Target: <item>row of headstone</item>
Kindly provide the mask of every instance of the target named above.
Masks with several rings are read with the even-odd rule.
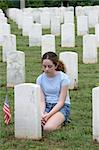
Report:
[[[93,63],[97,63],[98,59],[97,50],[97,44],[96,35],[92,34],[85,34],[83,37],[83,63],[87,64],[90,63],[90,64]],[[74,33],[74,27],[71,23],[70,26],[68,23],[67,25],[65,24],[61,26],[64,27],[61,29],[65,29],[61,31],[63,32],[62,33],[65,35],[60,39],[65,43],[61,43],[62,47],[74,47],[75,45],[75,36],[72,35],[76,35]],[[48,51],[52,51],[55,52],[55,39],[54,35],[43,35],[42,38],[42,54],[43,54]],[[68,30],[68,28],[73,28],[70,30]],[[71,31],[72,31],[72,33],[68,32]],[[68,38],[66,38],[67,36],[68,34]],[[65,32],[63,31],[65,30]],[[65,36],[65,40],[64,38]]]
[[[49,41],[50,45],[49,43],[48,46],[46,42],[45,41],[45,45],[47,45],[47,48],[49,48],[45,50],[47,50],[51,49],[50,50],[54,48],[50,47],[51,45],[51,43],[52,39],[50,42],[49,36],[52,37],[56,36],[52,34],[48,35],[50,34],[46,35],[42,35],[42,29],[41,25],[36,23],[37,24],[33,24],[29,35],[29,46],[40,46],[44,47],[44,44],[43,43],[44,39],[48,41]],[[70,23],[66,23],[68,24],[62,24],[61,27],[61,47],[75,47],[75,28],[74,24]],[[58,30],[57,29],[57,27],[54,31],[53,29],[52,32],[58,35],[60,31],[59,27]],[[55,39],[52,43],[54,42],[54,46],[55,44]],[[55,27],[54,24],[53,27]],[[55,31],[56,29],[57,31]]]
[[[26,82],[25,81],[25,62],[24,53],[16,50],[16,36],[12,34],[8,34],[10,35],[4,35],[3,50],[3,62],[7,62],[7,85],[8,87],[12,87],[17,84],[22,83]],[[55,36],[53,35],[44,35],[42,38],[42,55],[47,51],[45,50],[50,51],[54,51],[55,53]]]
[[[16,35],[11,34],[10,27],[9,23],[8,25],[4,15],[2,10],[0,8],[0,46],[2,46],[2,60],[3,62],[7,62],[7,87],[14,87],[15,85],[19,85],[18,89],[16,86],[15,89],[15,93],[14,91],[15,97],[15,137],[21,138],[29,138],[38,139],[38,137],[41,138],[41,134],[40,111],[39,105],[40,95],[40,88],[31,84],[31,87],[27,86],[29,85],[25,86],[28,88],[23,87],[23,88],[24,89],[20,88],[20,83],[24,83],[25,81],[25,57],[24,52],[18,51],[16,49]],[[31,117],[31,115],[33,112],[33,116]],[[26,90],[25,92],[24,94],[24,90]],[[34,94],[36,93],[37,95]],[[37,100],[38,97],[38,102]],[[6,21],[5,23],[5,19]],[[29,93],[27,93],[28,91]],[[31,95],[29,94],[31,93]],[[24,95],[25,93],[26,95]],[[30,116],[31,118],[30,120]],[[28,121],[27,119],[28,117]],[[27,128],[28,126],[28,130]],[[39,109],[36,109],[37,108]],[[30,113],[27,113],[28,112]]]
[[[12,34],[11,35],[11,31],[10,24],[7,23],[7,19],[4,14],[3,11],[0,11],[0,46],[2,46],[2,60],[3,62],[7,62],[7,86],[10,87],[15,87],[13,86],[21,83],[24,83],[25,81],[25,56],[24,52],[18,51],[17,52],[16,43],[16,35]]]
[[[31,37],[29,41],[32,41],[31,44],[32,42],[42,46],[42,50],[41,54],[43,55],[44,53],[48,51],[52,51],[55,52],[55,37],[52,35],[43,35],[42,37],[42,41],[40,41],[41,34],[39,34],[34,34],[38,36],[35,37],[34,35],[34,39],[32,38],[33,36],[31,33]],[[96,63],[97,61],[97,52],[95,43],[92,39],[91,43],[94,43],[95,46],[92,48],[92,51],[88,51],[88,49],[91,49],[87,47],[90,46],[90,40],[92,38],[89,38],[89,41],[88,38],[88,37],[92,35],[87,36],[89,35],[86,36],[83,39],[83,62],[86,63]],[[74,29],[74,25],[71,23],[72,24],[68,23],[70,24],[64,24],[62,25],[63,31],[62,33],[64,34],[65,33],[65,36],[62,37],[67,37],[66,35],[70,35],[68,37],[67,39],[61,38],[64,43],[61,42],[62,47],[74,47],[75,45],[75,36],[72,35],[75,35]],[[37,24],[39,28],[39,31],[38,33],[42,32],[41,31],[41,27],[40,24]],[[38,30],[38,28],[36,26],[36,24],[34,24],[34,33],[37,29]],[[77,78],[76,81],[74,82],[77,82]],[[70,31],[69,29],[70,27]],[[86,40],[84,40],[85,38]],[[86,43],[87,40],[87,44]]]
[[[25,16],[25,19],[27,20],[26,18],[30,18],[31,22],[30,24],[32,24],[33,25],[30,25],[28,29],[27,26],[27,24],[23,25],[24,29],[23,27],[23,35],[25,35],[29,34],[29,46],[42,46],[42,48],[42,52],[44,48],[43,47],[47,47],[46,46],[46,42],[45,45],[41,42],[43,41],[42,38],[43,40],[42,33],[42,26],[39,25],[41,24],[33,24],[32,23],[32,17],[27,17]],[[61,25],[61,43],[61,47],[74,47],[75,45],[75,28],[73,23],[66,23]],[[77,34],[80,35],[86,35],[88,32],[88,17],[86,16],[77,16]],[[54,34],[56,35],[60,34],[59,32],[60,32],[60,26],[56,26],[58,27],[57,30],[58,29],[56,33],[55,32],[55,31],[56,27],[54,23],[53,24],[52,26],[55,27],[55,28],[51,28],[51,32],[53,32],[50,34]],[[68,15],[70,17],[66,17],[65,20],[67,19],[67,22],[70,22],[69,18],[72,18],[71,22],[74,20],[73,15],[72,11],[67,13],[71,15],[71,17]],[[83,52],[83,60],[84,64],[85,62],[84,60],[86,56],[84,56],[88,53]],[[45,50],[51,49],[50,45],[48,49]],[[84,46],[84,41],[83,43],[83,48]],[[29,20],[27,22],[29,23],[30,21]],[[65,11],[64,15],[66,13]],[[83,50],[84,52],[84,47]],[[52,20],[54,20],[53,18]],[[89,57],[88,55],[87,57]],[[44,14],[44,11],[43,12]],[[33,34],[34,33],[36,34]],[[97,45],[98,47],[98,44]],[[93,61],[92,62],[93,64]]]
[[[99,23],[99,6],[84,6],[86,7],[77,6],[76,9],[76,16],[82,16],[83,15],[88,16],[88,26],[91,27],[95,27],[96,24]]]
[[[40,23],[42,26],[42,28],[51,28],[51,21],[54,15],[55,16],[59,17],[59,19],[60,24],[63,23],[74,23],[74,7],[71,8],[73,9],[68,9],[71,7],[59,7],[51,8],[47,8],[43,7],[45,8],[29,8],[21,9],[21,10],[16,8],[12,8],[8,9],[8,16],[14,20],[18,25],[19,27],[21,23],[21,29],[24,23],[24,16],[31,17],[32,17],[32,21],[38,23]],[[95,6],[89,6],[85,7],[77,6],[75,9],[76,13],[76,17],[81,16],[87,16],[88,18],[88,28],[93,27],[95,27],[96,24],[99,23],[99,7]]]
[[[83,63],[87,64],[90,63],[97,63],[98,59],[97,51],[97,47],[99,47],[99,24],[98,26],[99,22],[99,7],[96,6],[92,7],[88,7],[84,6],[86,7],[76,7],[76,11],[77,23],[77,35],[79,35],[83,36]],[[95,34],[91,35],[93,34],[88,34],[89,30],[89,27],[94,27],[95,29]]]
[[[60,25],[60,20],[58,16],[51,17],[51,34],[56,35],[60,35],[61,33],[62,39],[61,46],[64,47],[65,47],[64,43],[66,42],[67,43],[66,46],[69,47],[74,47],[75,43],[75,37],[74,35],[75,31],[74,31],[75,29],[73,25],[71,25],[69,24],[73,22],[74,22],[74,17],[73,12],[68,12],[67,11],[68,15],[66,13],[65,11],[65,22],[64,26],[66,23],[67,27],[67,31],[65,28],[63,29],[60,28],[64,28]],[[40,24],[36,23],[31,23],[33,22],[33,18],[31,16],[27,15],[23,15],[23,22],[24,22],[22,26],[22,35],[28,35],[29,37],[29,46],[41,46],[41,42],[42,40],[41,38],[43,25],[42,27],[43,22],[44,23],[49,24],[49,21],[44,20],[44,18],[41,20],[43,20],[40,27]],[[46,13],[44,12],[42,12],[45,17],[45,19],[49,17],[46,17]],[[66,32],[66,38],[64,34],[64,33]],[[47,28],[47,25],[45,25],[45,28]],[[73,17],[72,18],[72,19],[69,18]],[[70,28],[69,26],[70,26],[72,27]],[[73,29],[72,30],[72,31],[69,30]],[[69,34],[70,36],[67,35]],[[28,29],[27,27],[28,25]],[[62,30],[62,32],[60,31]],[[36,34],[33,34],[34,33]],[[37,41],[39,42],[36,42]]]
[[[97,53],[97,47],[99,47],[99,6],[94,6],[86,7],[88,6],[82,7],[80,6],[76,8],[77,23],[78,29],[77,35],[84,35],[83,38],[83,63],[87,64],[88,63],[97,63],[98,60],[96,59],[98,58]],[[98,109],[99,105],[99,86],[92,89],[92,127],[93,141],[99,143],[99,113]],[[95,27],[95,34],[87,34],[88,32],[88,24],[89,22],[89,27]],[[83,23],[80,26],[80,22],[82,22],[82,21],[86,23],[85,24]],[[84,17],[83,18],[83,19],[80,18]]]
[[[22,9],[14,8],[9,8],[7,11],[8,18],[9,16],[12,19],[18,24],[18,23],[20,19],[17,18],[21,17],[21,24],[23,20],[23,15],[25,14],[26,16],[26,14],[33,17],[33,22],[40,23],[41,23],[43,28],[49,28],[50,26],[50,22],[52,17],[54,16],[58,16],[60,19],[60,23],[64,23],[64,19],[65,15],[66,13],[66,15],[68,18],[68,20],[71,20],[71,17],[68,17],[69,16],[71,16],[70,14],[72,13],[72,17],[73,15],[74,17],[73,13],[74,15],[74,7],[50,7],[51,8],[45,7],[41,7],[43,8],[26,8]],[[72,23],[74,23],[73,21]],[[68,12],[68,15],[67,14]]]
[[[42,38],[42,43],[40,40],[40,39],[39,37],[37,41],[37,37],[34,36],[34,41],[32,42],[38,43],[39,46],[40,44],[40,43],[42,44],[42,50],[41,54],[43,55],[44,53],[48,51],[52,51],[55,52],[55,37],[52,35],[43,35]],[[62,26],[64,30],[63,31],[63,35],[65,32],[65,34],[70,36],[69,37],[66,42],[66,38],[64,39],[65,38],[60,38],[65,42],[61,44],[63,47],[74,47],[75,45],[75,36],[73,39],[73,35],[75,35],[74,31],[74,25],[69,23],[70,24],[63,24]],[[92,58],[96,60],[97,59],[96,56],[98,55],[93,55],[94,51],[88,53],[87,48],[88,50],[87,46],[88,48],[90,41],[87,40],[88,42],[86,46],[86,41],[82,43],[84,43],[83,46],[83,62],[86,63],[95,63],[98,61],[93,61]],[[39,23],[38,26],[40,27],[40,31],[41,31],[41,27]],[[34,26],[35,28],[33,29],[36,29],[36,24]],[[72,32],[71,35],[69,31],[73,31]],[[95,54],[97,54],[96,51],[95,49]],[[71,29],[71,28],[69,27],[73,27],[72,30]],[[40,35],[38,37],[42,35],[40,33]],[[68,29],[70,28],[70,30],[68,30]],[[67,31],[65,31],[66,29],[67,29]],[[33,35],[30,36],[33,37]],[[32,40],[32,39],[33,38],[29,39]],[[37,35],[39,34],[34,34]],[[67,36],[62,36],[65,37]],[[85,56],[87,55],[88,57]],[[38,40],[39,42],[37,42]],[[96,58],[93,58],[94,57]]]
[[[77,19],[77,35],[80,36],[78,35],[83,36],[89,33],[88,23],[88,17],[86,16],[78,16]],[[96,43],[96,47],[99,47],[99,23],[98,23],[96,24],[95,25],[95,29]],[[91,34],[89,34],[89,35],[90,35]]]
[[[62,24],[61,27],[61,47],[75,47],[75,28],[74,24],[70,23],[66,23],[68,24]],[[44,36],[45,36],[46,38],[50,36],[48,35],[43,35],[42,34],[42,30],[41,25],[36,23],[36,24],[33,25],[31,31],[29,35],[29,46],[41,46],[43,47]],[[60,31],[58,27],[58,29],[55,33],[55,30],[53,30],[53,33],[58,34],[59,34]],[[50,45],[46,46],[50,48],[47,48],[51,50],[51,47],[48,46]],[[51,34],[50,34],[51,37],[55,35]],[[45,44],[47,45],[46,41]],[[54,44],[55,46],[55,43]]]
[[[24,83],[25,81],[25,57],[24,52],[18,51],[15,49],[15,44],[13,45],[14,41],[13,43],[8,42],[10,43],[4,44],[7,45],[6,49],[7,50],[9,51],[6,53],[7,65],[7,86],[9,87],[13,87],[13,86],[18,84],[20,83]],[[47,52],[46,50],[55,52],[55,36],[53,35],[44,35],[42,41],[43,41],[42,44],[43,42],[42,49],[42,55],[46,52]],[[77,67],[77,55],[75,59],[75,56],[76,54],[72,52],[71,53],[67,52],[69,53],[63,53],[64,58],[63,59],[62,61],[68,60],[67,61],[65,64],[67,64],[67,67],[69,63],[70,64],[72,64],[68,61],[72,59],[69,58],[72,58],[73,65]],[[75,71],[73,71],[73,68],[76,68],[74,67],[68,67],[68,71],[70,76],[71,76],[72,82],[71,83],[71,87],[69,88],[74,89],[75,87],[76,82],[78,82],[77,68],[76,70],[76,74],[75,76]],[[73,74],[71,75],[70,74],[71,72]],[[14,37],[16,36],[14,35],[13,35]],[[9,40],[10,39],[6,40],[9,41]],[[7,49],[8,46],[9,49]],[[51,50],[49,49],[50,47],[51,49]],[[65,59],[68,58],[70,59]],[[73,76],[75,77],[72,77]]]
[[[54,19],[52,18],[53,21],[54,20],[55,20],[55,22],[55,23],[52,22],[51,34],[58,35],[61,33],[61,34],[62,38],[60,39],[63,39],[61,42],[61,46],[64,47],[74,47],[75,43],[75,31],[73,26],[73,29],[69,30],[71,29],[68,30],[67,28],[67,30],[70,36],[71,37],[71,33],[73,32],[72,38],[71,38],[70,38],[66,36],[67,37],[67,40],[66,40],[68,44],[63,44],[65,43],[64,41],[64,37],[66,39],[66,38],[62,35],[62,32],[59,31],[61,31],[63,27],[61,25],[61,29],[60,26],[59,19],[58,22],[55,19],[56,18],[58,19],[59,17],[55,16]],[[26,25],[22,25],[24,26],[23,31],[23,35],[31,34],[29,36],[29,46],[36,46],[41,45],[37,43],[36,45],[36,42],[32,42],[35,41],[37,39],[41,40],[39,39],[41,39],[41,34],[42,30],[41,32],[42,29],[40,29],[36,30],[37,35],[40,35],[40,38],[39,36],[35,38],[33,36],[32,31],[33,30],[34,32],[35,27],[33,27],[37,25],[36,29],[38,27],[39,27],[38,24],[33,25],[35,24],[33,24],[28,27],[30,28],[27,28],[27,23]],[[84,15],[82,16],[77,16],[77,35],[84,35],[88,33],[88,16],[84,16]],[[70,17],[71,16],[67,15],[65,20],[67,20],[66,22],[75,22],[73,21],[74,19],[72,12],[71,10],[71,12],[67,12],[68,15],[69,14],[72,16]],[[27,20],[26,18],[31,18],[31,22],[30,25],[32,22],[32,17],[30,17],[27,15],[28,17],[25,16],[25,19]],[[71,44],[69,44],[69,39],[71,39]],[[73,18],[72,21],[68,18]],[[63,32],[64,34],[66,29],[65,30],[64,28]],[[27,22],[29,23],[30,21],[28,20]],[[56,21],[58,24],[56,25]],[[42,28],[42,24],[41,26],[40,28]],[[66,13],[66,12],[65,11],[64,15]],[[33,37],[33,41],[32,38],[32,36]],[[41,42],[42,41],[38,42],[41,43]],[[57,33],[56,31],[57,28]],[[66,24],[68,23],[64,23]]]
[[[91,34],[86,34],[88,35],[84,35],[83,38],[83,63],[87,64],[90,63],[97,63],[97,57],[98,59],[97,52],[96,37],[95,35]],[[73,65],[73,66],[77,66],[75,67],[69,66],[67,70],[69,70],[69,75],[71,76],[71,80],[72,80],[70,88],[73,89],[76,87],[77,87],[78,79],[77,75],[78,73],[77,65],[78,65],[77,57],[76,55],[78,54],[73,53],[73,55],[71,51],[69,54],[69,52],[65,54],[65,53],[64,51],[62,58],[63,58],[62,60],[68,67],[68,63],[69,64],[72,64],[73,61]],[[52,35],[43,35],[42,42],[43,40],[42,45],[42,56],[45,52],[49,51],[51,51],[55,52],[55,37]],[[73,71],[73,68],[77,70],[75,71]],[[71,61],[72,59],[72,62],[70,63],[69,60]],[[71,71],[70,69],[71,67]],[[72,77],[73,76],[75,77]]]
[[[24,52],[20,51],[17,51],[16,48],[16,35],[10,34],[8,35],[4,35],[3,48],[2,46],[3,51],[2,54],[3,58],[3,62],[7,62],[7,86],[10,87],[15,87],[13,86],[20,83],[24,83],[25,81],[25,56]]]
[[[99,19],[99,7],[76,7],[76,11],[77,23],[77,35],[79,35],[83,36],[83,63],[87,64],[90,63],[97,63],[98,59],[97,51],[97,47],[99,47],[99,25],[98,27]],[[89,27],[94,27],[95,29],[95,34],[89,34]]]

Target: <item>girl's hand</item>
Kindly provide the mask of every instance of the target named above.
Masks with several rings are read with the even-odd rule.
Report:
[[[47,112],[46,112],[44,113],[42,113],[41,116],[41,125],[44,126],[46,122],[44,117],[46,113],[47,115]]]
[[[47,122],[47,121],[50,117],[50,115],[51,114],[47,113],[43,115],[42,119],[46,122]]]
[[[42,114],[41,119],[41,125],[44,126],[47,121],[48,120],[50,116],[49,113],[44,113],[46,114]]]

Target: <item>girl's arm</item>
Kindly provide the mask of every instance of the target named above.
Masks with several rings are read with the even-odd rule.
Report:
[[[45,112],[45,97],[43,92],[41,88],[40,91],[41,96],[40,103],[41,113],[41,117]]]
[[[45,104],[46,106],[45,101],[45,97],[43,92],[41,88],[40,92],[41,94],[40,104],[41,114],[41,125],[44,126],[46,122],[44,118],[45,112],[46,114],[45,109]]]

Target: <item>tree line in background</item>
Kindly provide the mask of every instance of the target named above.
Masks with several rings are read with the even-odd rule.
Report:
[[[26,6],[30,7],[30,6],[34,7],[38,7],[42,6],[47,7],[58,7],[62,6],[62,5],[66,7],[67,6],[74,6],[75,7],[81,5],[79,6],[92,5],[99,5],[99,0],[26,0]]]
[[[64,6],[64,7],[71,6],[75,6],[73,7],[80,6],[90,6],[99,5],[99,0],[25,0],[25,7],[37,7],[35,8],[40,7],[57,7]],[[20,8],[20,0],[0,0],[0,7],[2,10],[6,10],[8,8]]]

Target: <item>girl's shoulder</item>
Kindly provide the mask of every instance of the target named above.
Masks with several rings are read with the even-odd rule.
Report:
[[[44,72],[38,76],[37,79],[38,80],[42,80],[40,79],[44,78],[45,74]]]
[[[61,79],[65,79],[63,78],[67,79],[70,77],[65,73],[61,71],[60,70]]]
[[[65,73],[61,71],[60,73],[61,75],[61,81],[63,85],[69,85],[71,81],[70,80],[69,76]]]

